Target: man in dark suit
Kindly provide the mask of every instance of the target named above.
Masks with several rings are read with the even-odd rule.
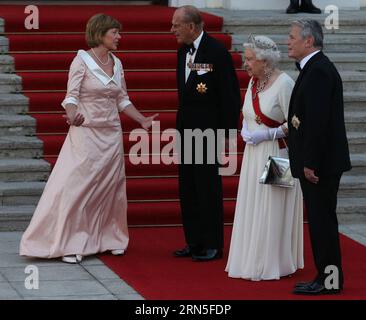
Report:
[[[226,49],[223,45],[203,31],[203,22],[199,10],[192,6],[182,6],[175,11],[172,21],[172,31],[181,47],[178,52],[177,78],[179,101],[176,123],[181,139],[181,146],[179,170],[179,188],[182,217],[186,242],[186,247],[173,253],[177,257],[192,257],[194,261],[207,261],[222,257],[223,239],[223,205],[222,184],[217,157],[213,162],[209,161],[210,156],[220,142],[217,133],[219,129],[224,129],[227,137],[230,129],[237,130],[240,110],[240,88],[230,53]],[[207,139],[199,150],[195,150],[198,145],[197,140],[186,138],[185,133],[193,130],[213,132],[214,141]],[[189,152],[193,157],[191,162],[185,158]],[[203,161],[198,163],[199,155]]]
[[[341,292],[343,285],[343,277],[336,210],[337,204],[337,194],[342,173],[351,169],[348,145],[344,120],[343,89],[341,77],[333,64],[322,52],[323,42],[323,32],[320,24],[314,20],[301,20],[293,22],[288,41],[288,53],[290,57],[295,59],[300,72],[293,91],[290,103],[288,119],[289,126],[289,157],[293,176],[300,179],[301,186],[308,215],[310,236],[314,260],[317,270],[317,275],[313,281],[296,284],[294,294],[329,294]]]

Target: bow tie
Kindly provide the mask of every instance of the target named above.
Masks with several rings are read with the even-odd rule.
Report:
[[[300,63],[299,62],[295,62],[296,67],[301,73],[302,68],[301,70]]]
[[[188,51],[190,55],[193,55],[196,50],[196,48],[195,48],[193,43],[187,46],[187,53]]]

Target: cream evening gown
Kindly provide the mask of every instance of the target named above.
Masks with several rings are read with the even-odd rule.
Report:
[[[246,145],[242,163],[229,256],[226,268],[229,277],[253,280],[273,280],[294,273],[298,268],[303,268],[303,203],[301,190],[298,179],[294,188],[285,188],[267,185],[259,184],[259,179],[269,155],[275,156],[288,157],[286,149],[279,149],[277,140],[273,141],[264,141],[257,145]],[[266,116],[281,123],[287,118],[289,102],[294,83],[292,79],[285,73],[281,73],[272,85],[264,91],[259,93],[259,98],[261,110]],[[252,131],[265,128],[264,124],[259,125],[255,120],[255,115],[252,104],[252,95],[251,90],[247,90],[243,110],[243,114],[248,124],[249,131]],[[250,81],[248,88],[252,87]]]
[[[79,50],[70,67],[66,97],[62,104],[72,103],[76,105],[79,113],[83,114],[85,120],[81,127],[71,126],[61,150],[56,164],[49,178],[43,193],[29,225],[22,237],[20,245],[20,255],[47,258],[51,258],[74,254],[89,255],[108,250],[125,249],[128,244],[126,183],[122,134],[119,113],[130,103],[125,83],[122,64],[113,54],[114,66],[112,79],[103,71],[86,51]]]

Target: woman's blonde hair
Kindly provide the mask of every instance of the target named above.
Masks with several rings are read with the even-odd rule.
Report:
[[[88,47],[93,48],[99,46],[102,42],[102,37],[106,34],[108,30],[115,28],[121,30],[122,26],[121,23],[112,17],[101,13],[102,14],[97,14],[90,18],[87,23],[86,30],[86,40]]]

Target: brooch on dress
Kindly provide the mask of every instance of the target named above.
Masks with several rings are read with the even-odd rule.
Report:
[[[297,131],[301,123],[297,116],[295,115],[294,115],[291,120],[292,125]]]
[[[255,115],[255,120],[258,125],[261,125],[262,123],[262,122],[261,118],[257,115]]]

